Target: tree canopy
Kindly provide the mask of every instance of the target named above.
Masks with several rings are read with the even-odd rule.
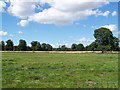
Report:
[[[32,41],[31,44],[31,48],[33,51],[37,51],[41,50],[41,46],[39,42],[37,41]]]
[[[7,50],[14,51],[12,50],[17,51],[17,50],[22,51],[54,51],[52,50],[61,51],[81,51],[85,50],[90,51],[119,51],[120,47],[119,46],[119,39],[117,37],[113,36],[112,32],[109,29],[101,27],[101,28],[96,29],[94,32],[95,41],[93,42],[89,45],[85,47],[82,43],[77,44],[75,43],[72,44],[70,48],[66,47],[66,45],[59,46],[58,48],[53,48],[50,44],[44,43],[41,44],[41,43],[37,41],[33,41],[31,42],[31,46],[27,46],[27,42],[25,40],[21,39],[20,38],[18,46],[14,46],[13,41],[9,39],[9,40],[6,41],[6,45],[4,41],[1,41],[0,44],[0,48],[1,46],[0,50]]]
[[[22,40],[19,40],[18,50],[21,51],[26,51],[27,49],[27,45],[26,41],[21,39]]]
[[[94,32],[94,36],[96,40],[95,39],[96,47],[98,47],[94,50],[98,50],[107,51],[118,50],[119,48],[119,39],[115,37],[114,37],[112,33],[109,29],[105,28],[101,27],[103,28],[96,29]]]
[[[81,44],[75,44],[75,43],[71,45],[71,49],[74,51],[81,51],[85,50],[84,45],[80,43]]]
[[[14,46],[12,39],[11,41],[10,39],[6,41],[7,45],[6,43],[5,50],[13,51],[13,44]]]

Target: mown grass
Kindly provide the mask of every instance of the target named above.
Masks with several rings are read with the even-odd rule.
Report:
[[[93,53],[81,54],[75,54],[55,53],[34,53],[30,52],[25,53],[21,52],[3,52],[2,55],[2,71],[3,69],[2,76],[3,76],[2,81],[3,88],[96,88],[117,88],[118,86],[118,55],[116,54],[97,54]]]

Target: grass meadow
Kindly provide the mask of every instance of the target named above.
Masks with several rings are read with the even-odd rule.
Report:
[[[78,53],[41,53],[23,52],[3,52],[2,55],[2,87],[5,88],[117,88],[118,86],[118,54],[106,54],[86,53],[82,54]]]

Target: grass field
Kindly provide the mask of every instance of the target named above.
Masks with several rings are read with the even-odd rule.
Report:
[[[116,54],[97,54],[93,53],[81,54],[77,54],[53,53],[34,53],[30,52],[25,53],[21,52],[3,52],[2,55],[2,70],[3,70],[2,74],[3,78],[2,82],[3,88],[50,88],[97,88],[117,88],[118,86],[118,55]]]

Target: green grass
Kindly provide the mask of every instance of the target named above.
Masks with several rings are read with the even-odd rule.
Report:
[[[101,88],[117,88],[118,86],[118,55],[116,54],[99,54],[91,53],[83,54],[79,54],[51,53],[30,53],[16,52],[3,52],[2,55],[2,70],[3,70],[2,74],[3,78],[2,82],[3,88],[50,88],[96,88],[94,87]]]

